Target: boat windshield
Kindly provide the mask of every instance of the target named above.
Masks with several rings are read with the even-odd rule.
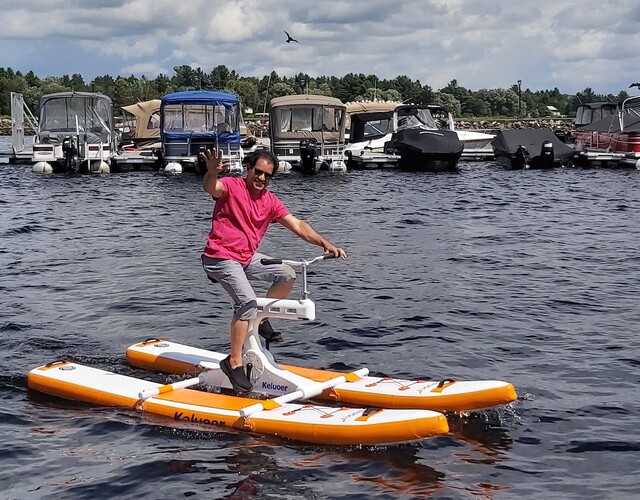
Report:
[[[78,131],[92,132],[97,133],[110,132],[111,114],[111,108],[107,100],[102,99],[81,97],[64,97],[49,99],[43,103],[40,112],[40,130],[50,132],[76,132],[76,119],[77,121]]]
[[[383,119],[381,120],[375,120],[366,122],[364,128],[364,132],[363,136],[365,140],[381,137],[389,133],[391,125],[391,119]]]
[[[624,113],[632,117],[636,117],[640,116],[640,96],[635,96],[625,100],[623,104],[624,109]]]
[[[401,108],[397,110],[398,120],[398,130],[409,128],[421,128],[427,130],[437,130],[440,128],[436,120],[428,109],[414,108]]]
[[[164,124],[163,131],[168,132],[176,131],[193,132],[238,132],[240,123],[240,109],[238,105],[230,106],[226,106],[222,104],[168,104],[163,109]]]
[[[616,103],[612,103],[607,105],[600,105],[596,106],[592,105],[587,105],[578,107],[574,124],[577,126],[587,125],[604,118],[612,117],[616,112]]]

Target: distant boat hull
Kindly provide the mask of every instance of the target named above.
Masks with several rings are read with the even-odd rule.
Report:
[[[579,129],[576,133],[575,143],[586,149],[618,153],[640,153],[640,120],[629,124],[626,132],[616,131],[608,131],[583,129]]]
[[[425,130],[421,128],[410,128],[400,130],[394,133],[386,147],[386,151],[401,156],[398,165],[401,170],[438,172],[449,171],[456,171],[464,147],[455,131],[447,130]]]

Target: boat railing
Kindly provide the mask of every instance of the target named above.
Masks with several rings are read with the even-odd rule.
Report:
[[[300,139],[278,139],[272,142],[271,147],[272,151],[281,159],[296,158],[300,157]],[[319,148],[318,152],[320,156],[325,157],[329,156],[342,155],[344,151],[345,144],[340,141],[333,141],[325,140],[318,143]]]
[[[625,117],[631,116],[640,116],[640,96],[633,96],[624,100],[619,108],[618,117],[620,132],[624,134],[625,121]]]

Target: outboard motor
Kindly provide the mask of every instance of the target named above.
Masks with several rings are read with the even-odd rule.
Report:
[[[195,167],[197,175],[198,174],[206,174],[207,170],[207,168],[205,160],[203,155],[204,155],[206,148],[206,146],[200,146],[198,151],[197,158],[197,163]]]
[[[531,158],[529,153],[525,146],[519,145],[515,152],[515,159],[518,167],[523,168],[530,168],[531,162]]]
[[[316,169],[315,168],[315,159],[317,155],[317,140],[314,138],[308,138],[300,141],[300,154],[303,172],[308,173],[314,173]]]
[[[540,168],[552,168],[554,164],[554,147],[552,141],[544,141],[541,146],[540,155]]]
[[[76,138],[72,136],[68,136],[63,139],[62,144],[62,149],[64,156],[64,166],[67,173],[71,172],[75,172],[77,167],[78,153],[78,146]]]

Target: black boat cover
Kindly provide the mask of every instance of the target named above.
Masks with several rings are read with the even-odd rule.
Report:
[[[426,130],[419,127],[400,130],[393,134],[390,142],[391,147],[400,151],[415,154],[439,156],[460,156],[464,147],[457,135],[454,131],[446,130]]]
[[[549,129],[515,129],[499,131],[491,143],[495,155],[511,157],[515,155],[519,146],[523,146],[533,156],[539,155],[543,142],[550,141],[553,145],[555,160],[570,160],[575,154],[575,150],[571,147],[564,143]]]

